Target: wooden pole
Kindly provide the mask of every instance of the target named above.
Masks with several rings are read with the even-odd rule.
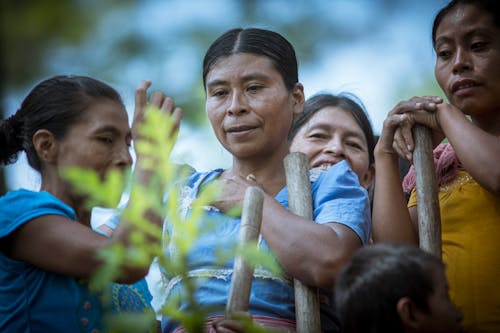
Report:
[[[234,263],[233,276],[232,278],[228,303],[226,305],[226,317],[230,316],[231,313],[237,311],[248,311],[249,300],[254,268],[248,265],[245,260],[241,255],[236,255]],[[242,215],[239,234],[239,244],[244,245],[252,241],[256,241],[260,233],[261,222],[262,218],[263,196],[262,190],[257,187],[251,186],[246,189],[243,205]]]
[[[415,149],[413,155],[413,160],[416,176],[416,188],[418,204],[417,203],[418,216],[419,238],[420,247],[440,258],[441,258],[441,228],[438,195],[438,190],[435,171],[435,167],[433,158],[432,133],[430,129],[421,125],[416,125],[413,129],[413,135],[415,142]]]
[[[309,162],[307,157],[302,153],[297,152],[288,154],[284,160],[288,192],[289,209],[295,214],[310,220],[313,220],[312,205],[312,197],[309,176]],[[317,288],[312,288],[301,283],[298,279],[294,279],[295,304],[296,320],[296,333],[317,333],[321,332],[319,300]]]

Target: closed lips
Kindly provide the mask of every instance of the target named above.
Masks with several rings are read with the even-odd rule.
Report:
[[[251,130],[257,128],[257,126],[245,125],[240,125],[236,126],[227,127],[226,132],[230,133],[235,132],[241,132]]]

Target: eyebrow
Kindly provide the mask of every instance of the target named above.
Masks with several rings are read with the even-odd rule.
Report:
[[[478,28],[474,28],[466,32],[465,37],[466,39],[470,39],[472,37],[476,35],[482,35],[489,36],[493,35],[492,31],[489,29],[480,27]],[[450,37],[444,36],[443,36],[436,38],[435,46],[436,45],[444,43],[445,43],[452,40]]]
[[[342,127],[345,131],[348,137],[355,137],[360,139],[365,142],[365,137],[364,133],[351,130],[346,128],[347,127]],[[328,130],[331,128],[330,124],[315,124],[317,125],[309,126],[305,132],[309,132],[313,130],[319,129],[324,130]]]
[[[255,80],[268,80],[269,76],[267,74],[259,72],[254,72],[256,73],[251,73],[246,75],[242,77],[240,81],[245,82]],[[206,85],[208,89],[214,86],[224,85],[228,84],[228,80],[218,79],[213,79],[215,80],[208,81]]]
[[[109,125],[106,125],[98,127],[93,131],[98,134],[104,132],[110,132],[114,134],[120,134],[120,130],[118,130],[115,126]],[[131,131],[129,128],[125,134],[127,137],[130,136],[131,136]]]

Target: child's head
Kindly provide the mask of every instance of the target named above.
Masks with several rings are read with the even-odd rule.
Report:
[[[447,283],[443,264],[439,259],[415,246],[405,245],[376,244],[361,248],[354,254],[351,260],[339,273],[336,280],[335,293],[336,306],[339,310],[341,323],[344,332],[348,333],[385,332],[441,332],[445,333],[458,332],[461,316],[449,299]]]
[[[286,138],[291,126],[293,115],[302,112],[304,100],[303,87],[298,81],[297,61],[293,47],[284,37],[273,31],[252,28],[248,29],[234,29],[227,32],[214,41],[206,53],[203,64],[203,77],[206,94],[206,111],[217,139],[236,159],[243,159],[248,162],[259,163],[281,160],[288,151],[288,146]]]
[[[434,21],[432,33],[433,43],[436,54],[435,76],[440,86],[451,103],[467,114],[471,115],[474,120],[478,120],[475,116],[498,112],[500,108],[500,0],[453,0],[437,14]]]
[[[298,151],[306,154],[309,159],[311,168],[320,167],[326,168],[344,159],[348,161],[351,167],[358,177],[361,185],[367,188],[371,185],[374,174],[374,152],[375,140],[369,119],[362,105],[355,96],[348,94],[335,95],[331,94],[318,94],[308,99],[305,104],[304,112],[295,117],[289,134],[290,152]]]

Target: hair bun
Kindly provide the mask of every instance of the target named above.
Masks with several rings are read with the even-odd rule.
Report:
[[[8,118],[0,122],[0,146],[4,147],[0,155],[0,164],[7,164],[15,162],[17,159],[17,153],[23,150],[22,141],[22,129],[23,121],[18,111]]]

